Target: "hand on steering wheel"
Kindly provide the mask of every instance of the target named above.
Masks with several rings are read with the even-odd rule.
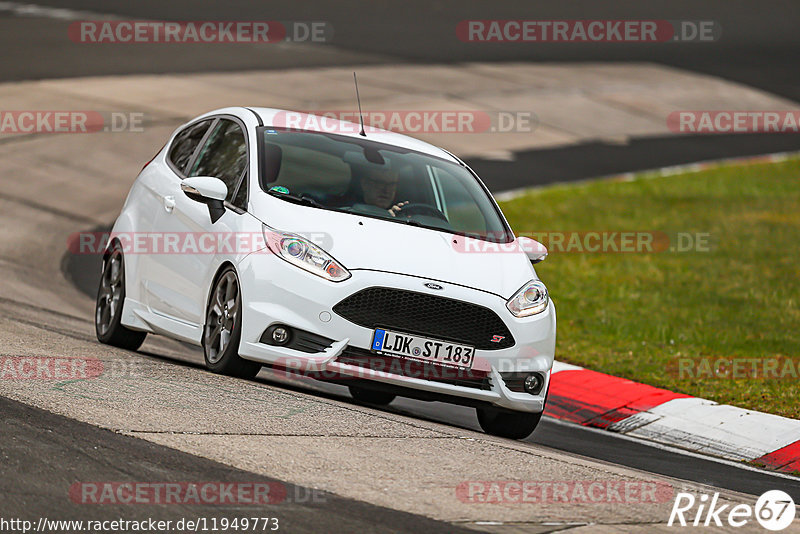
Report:
[[[409,200],[404,202],[400,202],[394,205],[388,210],[391,216],[396,217],[397,214],[402,210],[405,205],[409,204]]]

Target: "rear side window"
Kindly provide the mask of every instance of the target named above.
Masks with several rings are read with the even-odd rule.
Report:
[[[240,178],[242,178],[247,164],[247,147],[243,131],[239,125],[233,121],[222,119],[217,125],[206,143],[203,147],[189,175],[194,176],[209,176],[221,179],[228,187],[227,201],[232,203]]]
[[[212,122],[210,119],[187,127],[176,136],[169,153],[169,158],[178,171],[185,174],[187,165],[199,144]]]

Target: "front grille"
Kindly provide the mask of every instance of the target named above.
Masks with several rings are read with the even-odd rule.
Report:
[[[494,350],[507,348],[513,346],[515,342],[511,333],[497,314],[486,307],[462,301],[410,291],[389,288],[375,287],[362,290],[344,299],[333,307],[333,312],[354,323],[371,329],[384,328],[469,345],[482,350]]]
[[[348,346],[336,360],[340,363],[359,367],[379,372],[411,378],[415,378],[465,387],[484,390],[491,390],[491,382],[488,373],[435,365],[430,363],[379,355],[366,350]]]

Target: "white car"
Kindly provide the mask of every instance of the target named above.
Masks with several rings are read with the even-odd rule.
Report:
[[[385,405],[398,396],[475,406],[481,426],[487,433],[521,439],[534,431],[545,406],[555,348],[556,310],[532,265],[547,254],[535,240],[515,236],[485,185],[460,159],[442,149],[404,135],[371,128],[365,136],[352,123],[327,120],[324,127],[303,130],[281,127],[283,110],[235,107],[208,112],[179,128],[137,178],[115,224],[103,258],[103,272],[96,305],[96,332],[100,342],[136,351],[149,332],[203,346],[207,368],[215,372],[253,378],[263,367],[347,385],[356,400]]]

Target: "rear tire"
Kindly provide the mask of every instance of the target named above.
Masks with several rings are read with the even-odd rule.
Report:
[[[519,412],[486,408],[476,408],[479,422],[482,429],[488,434],[511,439],[523,439],[529,436],[536,428],[542,416],[542,412],[537,413]]]
[[[363,388],[356,386],[349,386],[350,394],[356,400],[365,403],[379,405],[389,405],[396,397],[396,395],[378,391]]]
[[[103,270],[96,300],[95,323],[97,339],[102,343],[128,350],[135,351],[141,346],[147,336],[146,332],[131,330],[122,325],[121,321],[125,297],[125,284],[124,261],[122,250],[118,242],[114,242],[109,253],[103,260]]]
[[[232,267],[227,267],[217,278],[212,288],[206,314],[206,318],[203,335],[203,343],[205,363],[209,370],[216,373],[250,379],[254,378],[262,368],[261,364],[243,359],[238,355],[242,324],[242,311],[240,287],[238,278],[235,271]]]

